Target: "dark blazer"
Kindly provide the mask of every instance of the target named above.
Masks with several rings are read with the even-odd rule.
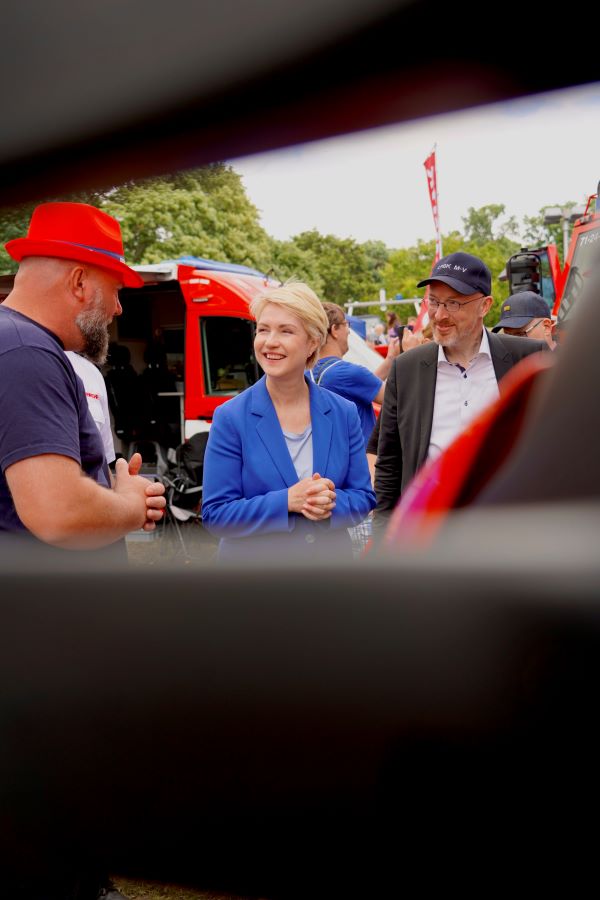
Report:
[[[375,504],[364,448],[364,441],[355,404],[309,381],[313,450],[313,471],[330,478],[335,483],[336,505],[329,520],[315,523],[298,514],[288,512],[288,488],[299,481],[263,376],[256,384],[215,410],[205,455],[202,513],[204,526],[221,540],[219,559],[280,562],[290,555],[295,559],[325,557],[336,560],[345,552],[351,557],[351,543],[346,529],[361,522]]]
[[[380,525],[383,513],[393,510],[402,492],[426,460],[431,436],[437,375],[438,343],[432,342],[404,353],[396,359],[386,383],[385,397],[380,416],[380,430],[377,455],[375,486]],[[519,361],[530,354],[549,349],[545,342],[520,337],[496,334],[488,331],[489,346],[497,382]]]

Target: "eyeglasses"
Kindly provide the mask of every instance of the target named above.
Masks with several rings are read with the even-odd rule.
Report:
[[[328,333],[331,333],[334,326],[337,327],[341,327],[345,325],[349,331],[351,327],[350,323],[346,320],[343,321],[339,322],[335,322],[330,325],[328,329]]]
[[[441,305],[448,311],[446,312],[453,313],[458,312],[461,308],[472,302],[482,299],[486,295],[482,295],[479,297],[475,297],[470,300],[462,302],[453,299],[445,301],[439,301],[431,297],[428,302],[428,311],[435,313]]]
[[[530,324],[526,329],[504,329],[502,330],[510,336],[526,336],[543,320],[539,319]]]

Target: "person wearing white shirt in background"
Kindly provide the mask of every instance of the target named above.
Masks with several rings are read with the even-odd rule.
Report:
[[[105,381],[99,369],[88,359],[82,354],[68,350],[66,354],[75,372],[83,382],[87,403],[102,440],[106,460],[109,466],[115,461],[116,457],[110,419]]]

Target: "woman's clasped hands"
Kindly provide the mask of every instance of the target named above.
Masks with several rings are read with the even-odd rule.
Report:
[[[309,478],[304,478],[288,489],[288,511],[304,515],[308,520],[319,521],[329,518],[335,505],[335,484],[328,478],[322,478],[319,473],[315,473]]]

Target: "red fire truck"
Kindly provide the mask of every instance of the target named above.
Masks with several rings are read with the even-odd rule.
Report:
[[[252,299],[269,285],[267,277],[259,271],[243,266],[190,257],[182,258],[153,265],[134,266],[146,283],[141,289],[123,289],[120,295],[124,313],[111,325],[111,340],[129,351],[130,363],[136,373],[142,373],[152,347],[160,347],[168,373],[175,376],[175,391],[159,392],[157,400],[161,398],[173,409],[173,393],[179,397],[180,436],[182,440],[208,428],[216,406],[253,383],[261,376],[253,354],[253,327],[249,306]]]
[[[154,265],[134,266],[146,283],[139,289],[123,289],[120,295],[124,313],[112,323],[111,339],[128,349],[133,369],[138,373],[144,372],[145,355],[153,345],[159,345],[166,356],[166,364],[170,373],[176,373],[176,390],[159,392],[165,403],[174,404],[173,393],[179,398],[180,436],[182,440],[209,428],[216,407],[258,380],[263,375],[255,360],[253,349],[254,325],[249,306],[252,300],[270,285],[275,285],[263,273],[248,267],[193,257],[182,258]],[[372,370],[380,366],[381,360],[358,335],[352,333],[347,358]]]
[[[575,223],[572,234],[568,254],[558,288],[557,318],[560,323],[567,318],[580,295],[590,275],[593,259],[600,246],[600,209],[598,205],[599,192],[589,197],[584,216]],[[594,203],[594,212],[590,210]]]
[[[183,257],[154,265],[134,266],[144,280],[144,287],[137,289],[124,288],[120,293],[123,312],[110,326],[111,347],[105,372],[112,413],[122,408],[123,418],[132,417],[131,428],[125,420],[115,429],[117,452],[126,450],[128,441],[156,436],[144,423],[137,406],[149,406],[139,400],[140,375],[151,370],[152,377],[144,380],[145,387],[152,386],[151,406],[157,415],[166,414],[174,447],[195,433],[207,429],[217,405],[256,381],[260,375],[253,353],[253,325],[249,309],[250,301],[270,283],[261,272],[247,267],[192,257]],[[0,301],[12,290],[13,275],[0,276]]]
[[[541,294],[547,302],[554,318],[560,323],[566,319],[580,295],[590,271],[592,257],[600,246],[600,209],[597,202],[598,194],[589,196],[583,216],[575,221],[564,266],[561,270],[557,249],[553,244],[533,249],[525,248],[508,260],[506,272],[511,294],[523,290],[533,290]]]
[[[145,282],[141,289],[122,289],[120,296],[123,312],[110,326],[111,345],[108,363],[104,370],[114,420],[117,452],[126,452],[129,443],[156,438],[161,445],[175,447],[196,433],[208,430],[216,407],[258,380],[263,375],[255,360],[253,349],[254,325],[249,306],[255,296],[273,284],[263,273],[249,267],[194,257],[183,257],[152,265],[134,266]],[[381,358],[353,331],[347,358],[373,370],[381,364]],[[13,275],[0,276],[0,301],[12,290]],[[149,406],[153,417],[163,420],[168,427],[157,434],[156,423],[145,421],[143,413]]]

